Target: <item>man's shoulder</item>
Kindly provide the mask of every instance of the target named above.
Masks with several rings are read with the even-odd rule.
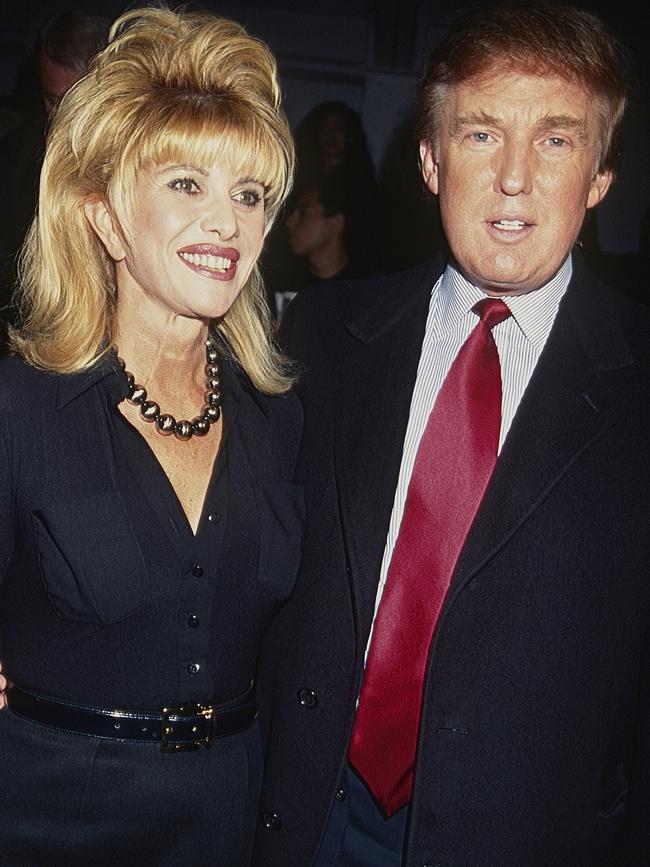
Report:
[[[283,318],[284,330],[298,322],[305,327],[326,333],[334,327],[348,324],[375,307],[396,308],[403,304],[407,293],[418,293],[423,289],[431,288],[442,268],[438,260],[432,259],[406,270],[368,276],[354,277],[311,285],[300,291],[292,300]]]
[[[644,301],[631,297],[620,290],[606,287],[605,291],[608,302],[615,311],[626,341],[635,360],[650,367],[650,305]]]

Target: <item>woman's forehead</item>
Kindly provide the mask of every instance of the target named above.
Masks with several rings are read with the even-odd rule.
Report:
[[[197,136],[185,135],[175,140],[164,136],[152,149],[151,153],[142,160],[142,166],[149,164],[158,166],[171,164],[192,167],[207,172],[215,166],[241,177],[263,180],[273,173],[271,155],[258,147],[256,142],[247,140],[240,134],[224,131],[211,136]]]

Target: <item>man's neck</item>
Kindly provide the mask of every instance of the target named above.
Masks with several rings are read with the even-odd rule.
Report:
[[[347,265],[349,261],[349,257],[342,244],[337,245],[313,252],[307,256],[308,266],[311,273],[316,277],[323,280],[333,277]]]

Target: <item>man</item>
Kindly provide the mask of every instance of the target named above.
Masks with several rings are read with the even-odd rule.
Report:
[[[295,293],[309,285],[358,276],[366,276],[371,273],[366,261],[368,251],[362,249],[355,228],[354,210],[350,204],[350,193],[342,176],[335,170],[297,191],[289,208],[285,223],[289,250],[293,258],[293,282],[289,281],[290,291],[275,292],[276,311],[279,319],[287,303]]]
[[[650,865],[649,655],[650,611],[647,436],[650,429],[648,311],[598,283],[573,248],[586,212],[604,198],[614,175],[625,94],[617,46],[600,21],[581,9],[533,4],[478,9],[464,17],[434,51],[420,89],[417,114],[423,179],[439,201],[450,257],[403,274],[367,280],[299,294],[285,315],[280,336],[305,369],[298,387],[305,409],[305,431],[297,481],[305,487],[308,525],[302,569],[293,595],[270,629],[260,673],[262,718],[268,721],[267,765],[254,863],[262,867],[638,867]]]
[[[345,204],[333,180],[324,180],[321,187],[311,186],[302,190],[285,220],[290,251],[295,256],[304,258],[307,268],[308,275],[305,279],[313,283],[346,275],[344,269],[349,265],[350,259],[345,240],[346,221]]]
[[[12,167],[6,186],[0,226],[0,320],[14,318],[12,313],[7,307],[16,277],[15,260],[33,215],[38,195],[38,181],[44,148],[48,119],[67,90],[85,74],[91,57],[107,43],[110,20],[101,16],[77,14],[61,14],[50,19],[40,33],[35,60],[38,93],[33,102],[21,106],[22,118],[0,139],[0,154],[6,164]]]

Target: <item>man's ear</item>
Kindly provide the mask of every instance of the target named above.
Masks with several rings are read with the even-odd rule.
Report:
[[[420,141],[419,149],[421,169],[424,182],[427,187],[432,194],[438,195],[438,164],[434,157],[432,143],[428,140],[424,139]]]
[[[342,235],[345,227],[345,216],[341,213],[337,213],[328,218],[328,220],[333,227],[337,235]]]
[[[126,255],[125,245],[120,233],[117,228],[116,223],[104,200],[99,197],[94,197],[85,201],[84,208],[87,219],[104,245],[110,257],[117,262],[123,260]]]
[[[588,209],[594,207],[602,201],[610,187],[613,180],[613,175],[611,171],[604,171],[597,174],[592,181],[590,187],[586,206]]]

